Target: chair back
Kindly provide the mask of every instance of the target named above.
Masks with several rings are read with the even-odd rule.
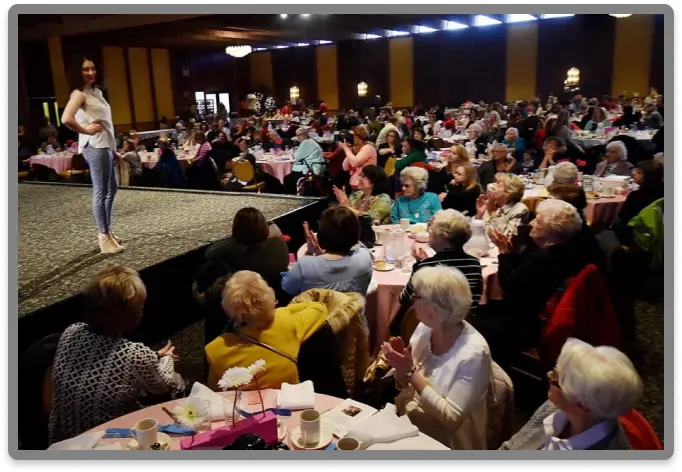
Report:
[[[71,170],[74,171],[83,171],[87,169],[87,164],[83,154],[79,153],[75,154],[74,154],[71,160]]]
[[[235,177],[239,180],[245,182],[251,182],[255,177],[255,170],[251,164],[251,163],[245,160],[241,160],[232,164],[232,172]]]
[[[385,172],[388,177],[389,175],[389,177],[394,175],[396,170],[395,163],[396,165],[397,158],[393,157],[389,157],[384,167]]]
[[[21,358],[19,364],[19,409],[22,413],[22,419],[19,423],[19,436],[23,449],[46,449],[48,445],[48,427],[52,396],[52,386],[51,377],[52,365],[57,349],[61,333],[56,333],[45,337],[32,345]]]
[[[496,362],[492,361],[492,376],[487,394],[487,408],[488,412],[487,427],[487,446],[488,450],[495,450],[499,448],[504,441],[512,436],[515,431],[514,426],[515,405],[514,398],[514,386],[510,377]]]
[[[648,421],[635,409],[624,415],[619,418],[619,422],[624,431],[627,438],[633,450],[663,450],[663,446],[654,430]]]
[[[447,147],[447,145],[443,139],[441,138],[434,138],[429,141],[434,150],[439,150],[443,148]]]
[[[301,345],[298,358],[299,381],[311,380],[315,387],[315,392],[345,399],[348,395],[341,367],[342,360],[336,347],[337,339],[329,323],[325,322],[316,332]]]
[[[547,305],[546,320],[541,332],[540,351],[540,358],[545,369],[550,369],[554,366],[562,347],[569,337],[577,338],[594,345],[609,345],[622,349],[622,343],[619,324],[604,282],[595,265],[589,263],[574,277],[566,282],[564,291],[551,299]]]

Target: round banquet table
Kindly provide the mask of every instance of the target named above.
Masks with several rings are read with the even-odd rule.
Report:
[[[162,406],[172,412],[173,407],[182,401],[181,399],[167,402],[139,410],[106,423],[94,428],[90,432],[101,431],[110,428],[132,428],[139,420],[147,418],[154,418],[161,424],[168,424],[173,421],[162,410]],[[367,450],[397,449],[402,450],[450,450],[445,446],[425,434],[420,433],[418,437],[408,438],[385,444],[377,444],[370,446]],[[322,394],[315,394],[315,409],[322,413],[330,410],[343,401],[342,399]],[[262,390],[264,405],[266,409],[276,407],[277,389]],[[292,415],[279,417],[288,429],[299,425],[302,410],[298,411],[292,411]],[[255,412],[260,411],[260,405],[247,405],[248,393],[242,396],[242,408],[248,412]],[[171,436],[171,450],[181,450],[180,441],[184,438],[180,436]],[[101,442],[114,443],[121,443],[125,446],[131,439],[108,439],[101,439]],[[216,421],[212,423],[212,429],[225,425],[224,421]],[[219,394],[226,397],[234,395],[233,392],[220,392]],[[288,432],[285,441],[290,445]]]
[[[292,172],[294,160],[292,154],[283,154],[279,156],[273,153],[267,153],[256,160],[256,162],[262,170],[277,178],[280,182],[284,183],[284,178]]]
[[[367,294],[365,312],[370,331],[370,351],[373,355],[382,343],[390,337],[390,325],[400,305],[399,298],[402,291],[409,281],[412,273],[411,264],[408,268],[400,269],[396,268],[391,271],[383,271],[373,270],[372,285],[376,285],[376,291]],[[497,276],[498,268],[495,247],[491,252],[491,257],[481,258],[483,281],[483,292],[479,304],[485,304],[489,300],[502,300],[502,290]],[[418,243],[406,234],[405,243],[411,253],[413,246],[429,247],[424,243]],[[374,255],[383,255],[383,246],[377,246],[369,251]],[[303,245],[298,251],[297,255],[299,259],[307,254],[307,245]],[[399,225],[381,225],[381,229],[399,228]]]
[[[46,155],[48,154],[41,154],[30,157],[29,160],[30,165],[35,165],[33,164],[42,165],[54,169],[57,173],[71,170],[71,161],[74,153],[66,151],[58,154]]]

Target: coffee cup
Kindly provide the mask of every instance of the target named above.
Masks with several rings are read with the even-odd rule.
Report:
[[[400,225],[402,230],[405,231],[410,231],[411,226],[410,219],[406,218],[402,218],[401,220],[400,218]]]
[[[615,193],[613,187],[608,185],[604,185],[602,188],[602,195],[605,197],[613,197]]]
[[[336,447],[339,450],[344,450],[348,451],[357,450],[360,448],[360,442],[356,439],[347,437],[341,439],[337,442]]]
[[[133,434],[137,441],[140,449],[150,449],[152,445],[158,442],[158,421],[153,418],[146,418],[138,421],[132,429]]]
[[[300,418],[301,435],[307,445],[319,443],[320,437],[320,429],[321,427],[320,414],[317,410],[311,409],[303,411]]]

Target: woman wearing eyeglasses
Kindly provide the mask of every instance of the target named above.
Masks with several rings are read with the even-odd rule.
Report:
[[[556,367],[548,375],[549,380],[548,401],[541,406],[525,426],[499,448],[505,450],[628,450],[632,448],[617,418],[626,414],[636,407],[642,398],[643,384],[630,360],[616,348],[605,346],[595,347],[576,339],[568,338],[558,358]]]

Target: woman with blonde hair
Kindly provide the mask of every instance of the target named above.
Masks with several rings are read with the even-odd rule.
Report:
[[[296,362],[302,343],[315,333],[325,322],[328,314],[327,307],[321,303],[305,303],[293,304],[280,308],[276,308],[275,292],[258,273],[248,271],[241,271],[234,274],[225,284],[222,294],[222,306],[232,326],[227,332],[216,338],[205,347],[209,368],[208,387],[216,390],[218,382],[226,370],[232,367],[248,367],[261,358],[265,363],[265,371],[258,376],[258,388],[270,388],[279,389],[283,382],[294,384],[299,383],[298,371]]]
[[[421,268],[412,278],[413,293],[412,300],[420,323],[414,332],[407,348],[400,337],[393,337],[381,347],[388,364],[395,370],[396,385],[400,392],[395,401],[398,413],[406,416],[419,430],[454,450],[485,450],[487,446],[486,434],[488,418],[486,396],[492,377],[492,362],[488,344],[481,334],[465,320],[472,302],[472,295],[468,280],[459,270],[449,267],[438,266]]]
[[[499,448],[505,450],[628,450],[633,449],[617,418],[628,413],[637,406],[643,396],[643,382],[628,357],[616,348],[608,346],[596,347],[574,338],[569,338],[563,346],[555,368],[548,373],[549,384],[548,401],[538,408],[530,420],[509,440]]]
[[[447,191],[440,194],[439,197],[441,200],[443,209],[453,209],[461,212],[469,216],[476,216],[476,203],[481,193],[481,188],[477,181],[477,170],[468,162],[464,162],[456,167],[453,174],[453,178],[446,187]]]
[[[487,230],[493,229],[510,239],[515,239],[519,234],[519,229],[528,224],[529,210],[525,204],[521,202],[525,189],[523,181],[516,175],[505,173],[496,173],[495,182],[486,194],[481,195],[476,202],[476,219],[484,219]],[[523,245],[516,240],[514,246],[518,248]]]
[[[146,394],[162,394],[174,389],[183,387],[182,379],[174,372],[174,361],[178,359],[170,342],[157,353],[140,343],[130,342],[122,336],[133,331],[139,324],[147,294],[145,286],[137,272],[133,269],[121,266],[114,266],[100,272],[89,282],[84,291],[85,307],[85,322],[76,323],[68,327],[61,336],[53,364],[52,382],[53,386],[52,406],[49,425],[50,443],[73,437],[111,420],[139,409],[139,400]]]
[[[429,191],[442,195],[443,192],[447,193],[447,187],[453,180],[456,169],[462,164],[469,161],[469,156],[465,147],[460,144],[454,144],[449,150],[445,150],[440,158],[445,162],[445,166],[437,172],[432,173],[429,180]]]

